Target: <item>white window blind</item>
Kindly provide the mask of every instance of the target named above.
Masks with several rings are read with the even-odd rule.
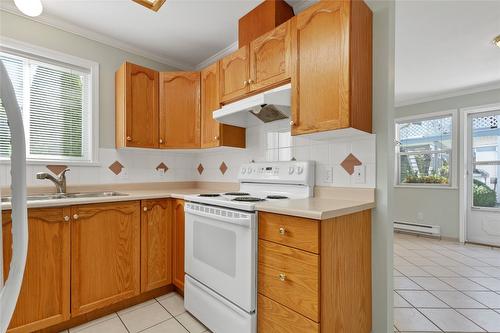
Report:
[[[26,55],[19,52],[0,52],[0,59],[6,68],[15,90],[17,100],[22,112],[26,135],[28,160],[62,160],[91,161],[90,150],[89,130],[91,114],[90,91],[91,71],[83,68],[39,57]],[[0,100],[0,158],[8,158],[10,154],[10,136],[5,111]]]

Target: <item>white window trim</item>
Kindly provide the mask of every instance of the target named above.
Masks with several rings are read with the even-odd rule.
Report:
[[[0,36],[0,51],[4,51],[8,52],[8,49],[15,50],[64,63],[84,68],[89,69],[90,73],[89,88],[90,107],[88,133],[89,143],[89,160],[67,159],[51,159],[47,158],[35,159],[27,159],[27,164],[36,165],[57,164],[90,166],[94,165],[96,166],[100,165],[99,160],[99,64],[96,62],[70,55],[57,51],[30,44],[6,37]],[[10,164],[10,158],[0,158],[0,164]]]
[[[454,109],[448,110],[435,112],[409,116],[396,118],[394,121],[395,137],[394,147],[395,151],[395,157],[394,161],[395,165],[394,182],[393,188],[432,189],[458,190],[458,183],[457,179],[458,169],[457,151],[458,147],[458,110]],[[429,120],[435,118],[447,117],[445,116],[451,116],[452,120],[452,145],[451,150],[448,150],[451,157],[450,176],[449,174],[450,183],[441,185],[437,184],[408,184],[410,183],[401,184],[399,181],[400,174],[399,169],[398,153],[399,147],[397,144],[398,138],[397,124],[405,122],[412,122],[422,120]]]

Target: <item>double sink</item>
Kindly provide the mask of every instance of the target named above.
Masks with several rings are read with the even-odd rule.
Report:
[[[63,193],[41,194],[31,195],[27,196],[27,201],[51,200],[66,199],[89,198],[113,197],[122,196],[127,196],[128,194],[118,192],[110,191],[104,191],[102,192],[92,192],[70,193]],[[2,197],[0,202],[5,203],[11,202],[12,197]]]

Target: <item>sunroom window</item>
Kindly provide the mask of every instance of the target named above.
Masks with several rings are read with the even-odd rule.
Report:
[[[421,186],[425,185],[444,186],[451,186],[453,143],[453,114],[447,114],[445,115],[435,116],[406,120],[401,120],[396,122],[396,152],[398,177],[397,184],[402,185],[412,185]]]

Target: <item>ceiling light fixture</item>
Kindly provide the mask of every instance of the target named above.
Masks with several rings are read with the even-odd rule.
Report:
[[[157,12],[164,3],[167,0],[133,0],[133,1],[142,5],[156,12]]]
[[[500,35],[499,35],[495,37],[493,41],[493,42],[496,46],[500,48]]]
[[[33,17],[38,16],[42,13],[43,9],[42,5],[41,0],[14,0],[14,2],[17,8],[25,15]]]

